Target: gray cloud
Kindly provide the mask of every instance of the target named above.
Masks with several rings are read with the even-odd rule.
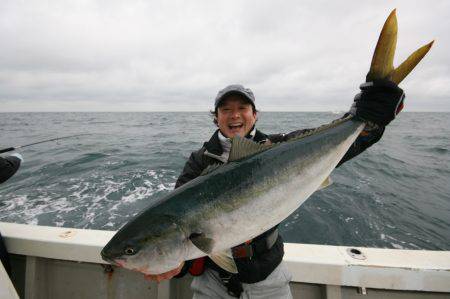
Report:
[[[228,84],[239,82],[255,90],[259,110],[346,110],[368,70],[374,46],[384,20],[393,8],[398,8],[399,34],[396,60],[398,64],[417,48],[435,38],[437,42],[429,55],[402,84],[408,96],[407,110],[449,110],[450,78],[448,53],[450,46],[447,32],[450,28],[450,2],[433,0],[432,4],[422,1],[347,1],[343,4],[324,1],[189,1],[56,1],[0,2],[0,104],[2,111],[87,111],[208,110],[218,90]]]

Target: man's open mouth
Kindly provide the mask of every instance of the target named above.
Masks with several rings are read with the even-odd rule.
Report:
[[[243,127],[243,124],[241,123],[237,124],[232,124],[228,125],[229,129],[231,130],[235,129],[239,129]]]

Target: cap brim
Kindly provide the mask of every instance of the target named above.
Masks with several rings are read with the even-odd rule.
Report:
[[[249,102],[254,108],[255,106],[254,101],[246,94],[244,92],[233,90],[231,90],[222,95],[216,102],[215,108],[218,108],[223,100],[227,98],[229,96],[234,94],[243,96],[247,102]]]

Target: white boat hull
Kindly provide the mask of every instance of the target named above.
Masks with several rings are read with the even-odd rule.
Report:
[[[101,259],[100,252],[103,247],[116,232],[110,231],[86,230],[14,224],[0,222],[0,230],[5,239],[8,250],[12,255],[13,282],[21,298],[147,298],[193,298],[189,287],[190,277],[163,282],[159,284],[145,280],[142,274],[111,266]],[[349,247],[286,243],[285,248],[285,261],[293,277],[291,289],[295,298],[356,298],[361,292],[368,294],[363,298],[450,298],[450,251],[401,250],[393,249],[357,248],[362,254],[352,254]]]

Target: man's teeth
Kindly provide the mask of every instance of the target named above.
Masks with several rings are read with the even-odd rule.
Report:
[[[228,126],[233,129],[234,128],[239,128],[243,126],[242,124],[233,124]]]

